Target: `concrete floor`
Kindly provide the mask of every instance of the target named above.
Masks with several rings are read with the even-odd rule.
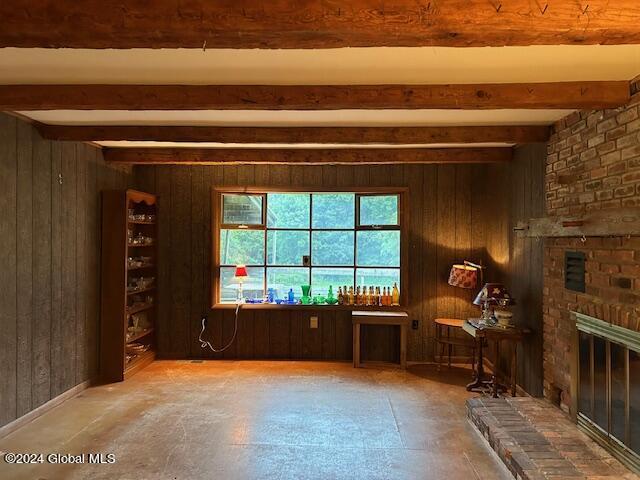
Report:
[[[469,378],[469,370],[444,368],[440,374],[431,366],[412,367],[407,371],[352,368],[350,364],[311,362],[215,361],[195,363],[184,361],[157,361],[127,382],[90,388],[0,441],[0,452],[79,453],[115,453],[115,464],[51,465],[45,464],[8,466],[0,459],[0,479],[191,479],[493,479],[512,478],[466,420],[464,402],[469,395],[462,386]]]

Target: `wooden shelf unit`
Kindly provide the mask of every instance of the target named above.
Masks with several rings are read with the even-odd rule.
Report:
[[[131,190],[108,190],[102,192],[102,264],[100,373],[103,380],[109,382],[122,381],[143,368],[155,359],[156,351],[155,331],[157,294],[154,284],[135,291],[129,291],[128,286],[134,279],[141,277],[157,277],[157,228],[156,221],[135,221],[129,219],[129,210],[133,210],[135,214],[148,214],[157,216],[157,197],[152,194]],[[127,335],[133,315],[146,315],[147,323],[146,330],[136,333],[127,341]],[[131,359],[127,360],[126,345],[134,341],[149,346],[148,350]],[[132,231],[134,237],[140,233],[155,240],[151,245],[131,245],[128,230]],[[151,257],[150,264],[143,267],[128,267],[128,257]],[[150,296],[151,302],[147,301]]]

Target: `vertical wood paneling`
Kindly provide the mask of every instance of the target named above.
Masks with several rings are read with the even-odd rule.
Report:
[[[19,417],[32,410],[32,355],[33,297],[33,254],[31,242],[33,237],[33,154],[32,130],[30,126],[23,122],[17,122],[17,196],[16,200],[17,242],[17,365],[16,373],[17,377],[17,416]]]
[[[172,229],[171,214],[171,184],[170,167],[164,166],[156,169],[156,188],[158,196],[158,222],[157,226],[158,236],[158,250],[159,262],[157,266],[158,278],[157,332],[158,352],[159,356],[168,356],[171,352],[171,340],[174,333],[174,322],[172,322],[171,314],[173,298],[172,293],[171,254]]]
[[[437,268],[436,273],[439,279],[446,279],[451,266],[456,259],[456,253],[455,249],[456,239],[455,209],[456,205],[456,165],[438,165],[437,204]],[[437,298],[437,317],[444,317],[455,318],[455,303],[452,298],[455,294],[455,290],[444,281],[438,281],[436,290]]]
[[[62,188],[60,181],[64,181],[62,174],[62,144],[57,142],[52,144],[51,177],[51,216],[52,224],[51,243],[52,299],[51,316],[51,371],[52,375],[51,384],[51,398],[63,392],[62,387],[62,371],[65,367],[63,358],[64,328],[62,321],[62,226],[63,219]]]
[[[95,212],[101,212],[100,195],[97,180],[98,165],[103,161],[101,151],[97,149],[88,147],[86,151],[87,174],[85,183],[87,200],[86,211],[86,243],[87,267],[89,274],[87,278],[87,286],[88,290],[85,335],[86,335],[85,350],[86,363],[83,377],[87,379],[95,377],[98,372],[98,338],[100,291],[100,278],[92,272],[100,272],[101,237],[100,232],[100,218]]]
[[[88,197],[87,192],[88,164],[88,152],[89,146],[85,144],[78,144],[76,151],[77,156],[76,173],[76,225],[75,229],[76,245],[76,270],[75,274],[77,291],[75,296],[76,306],[75,345],[75,376],[74,383],[78,384],[87,379],[85,368],[88,364],[87,353],[85,349],[86,342],[87,310],[87,302],[89,295],[87,278],[89,274],[88,265],[88,258],[91,248],[88,243],[87,212]]]
[[[328,321],[328,317],[323,314],[319,311],[311,311],[307,312],[303,312],[306,314],[303,322],[302,335],[303,333],[302,344],[303,346],[302,357],[306,359],[318,359],[322,358],[322,333],[324,323]],[[310,328],[309,320],[311,316],[317,316],[319,320],[319,324],[318,328]]]
[[[77,217],[76,204],[76,143],[63,142],[62,146],[61,161],[62,171],[61,200],[63,207],[61,214],[61,304],[60,338],[62,344],[61,355],[61,370],[58,376],[58,382],[55,386],[58,395],[75,385],[75,366],[76,346],[75,340],[76,328],[76,298],[78,285],[76,274],[77,249],[76,226]]]
[[[256,311],[254,315],[254,328],[253,332],[254,342],[254,358],[261,359],[270,357],[270,347],[269,349],[270,341],[269,322],[267,312],[263,311]]]
[[[205,263],[205,251],[207,247],[205,240],[206,221],[205,216],[205,204],[208,199],[205,190],[205,166],[193,167],[191,174],[191,239],[191,257],[190,261],[191,279],[190,292],[191,290],[190,331],[195,332],[200,330],[200,318],[207,312],[206,303],[205,277],[206,272],[202,267]],[[200,348],[190,337],[186,339],[190,348],[189,352],[192,357],[200,353],[195,349]]]
[[[51,339],[52,277],[51,265],[52,257],[51,241],[52,235],[52,223],[51,219],[52,209],[52,176],[51,163],[52,157],[51,142],[42,139],[35,131],[33,137],[33,236],[32,247],[33,269],[33,312],[36,320],[33,324],[32,381],[32,407],[36,408],[50,399],[51,383],[51,354],[50,343]]]
[[[190,323],[189,350],[171,354],[212,358],[318,358],[350,360],[352,348],[352,329],[350,312],[318,311],[319,329],[309,329],[310,311],[241,311],[237,339],[225,354],[215,354],[207,350],[201,350],[197,342],[199,323],[195,313],[202,299],[210,300],[211,201],[210,190],[212,186],[234,185],[271,187],[304,186],[311,189],[334,185],[346,189],[356,186],[408,186],[410,203],[409,222],[409,278],[407,287],[410,302],[408,306],[412,319],[419,320],[420,329],[409,332],[409,360],[417,361],[433,359],[433,319],[439,316],[466,315],[477,310],[469,304],[469,293],[447,286],[448,272],[453,261],[467,258],[485,261],[487,248],[486,228],[493,230],[492,239],[504,232],[504,221],[501,225],[481,207],[487,198],[487,184],[477,179],[486,169],[469,166],[411,165],[400,167],[387,165],[369,166],[324,166],[248,165],[237,166],[179,167],[191,172],[190,193],[181,193],[180,199],[173,198],[176,189],[164,192],[169,196],[161,205],[171,205],[168,212],[161,208],[161,216],[175,228],[175,208],[182,209],[192,216],[191,228],[193,233],[185,240],[190,245],[189,276],[176,265],[177,260],[168,261],[161,253],[161,263],[166,263],[159,282],[161,302],[170,302],[171,320],[163,323],[165,330],[159,333],[160,343],[165,336],[181,336],[186,330],[184,325]],[[397,355],[397,334],[391,327],[365,328],[364,341],[371,350],[365,353],[366,358],[389,358]],[[208,337],[218,348],[232,337],[234,324],[233,311],[209,310]],[[135,177],[142,185],[151,183],[145,176],[154,176],[156,184],[175,184],[175,174],[168,173],[167,167],[136,167]],[[174,303],[187,301],[173,295],[173,286],[179,283],[189,285],[191,298],[186,313],[179,313],[183,307]],[[175,242],[175,236],[163,230],[160,234],[160,244]],[[201,235],[199,216],[203,208],[205,234]],[[197,168],[205,169],[201,184],[199,174]],[[502,239],[499,248],[506,248],[506,239]],[[206,259],[199,260],[203,246]],[[201,282],[193,276],[199,276],[205,280]],[[204,239],[202,244],[194,235]]]
[[[184,319],[190,317],[192,272],[191,267],[191,243],[192,233],[191,210],[191,174],[192,170],[174,166],[170,167],[171,195],[171,214],[170,218],[171,226],[170,257],[171,270],[178,281],[172,283],[172,291],[171,316],[172,320],[177,318]],[[182,321],[179,325],[175,325],[171,341],[171,350],[172,356],[184,356],[189,352],[190,322]]]
[[[117,171],[105,165],[99,150],[86,144],[53,142],[42,139],[32,126],[7,115],[0,114],[0,246],[4,256],[0,276],[0,360],[4,372],[0,377],[0,426],[40,406],[55,396],[96,374],[99,281],[100,273],[97,262],[100,252],[98,233],[100,210],[98,200],[99,190],[117,181],[122,186],[131,183],[128,168]],[[97,184],[98,164],[105,183]]]
[[[518,365],[518,383],[529,393],[537,396],[542,395],[542,330],[543,246],[541,240],[529,238],[519,238],[511,230],[510,261],[508,272],[508,284],[517,302],[513,309],[515,322],[530,329],[531,333],[521,347]],[[544,186],[546,147],[543,143],[516,148],[511,168],[511,210],[510,225],[544,215]],[[507,358],[502,358],[503,364]]]
[[[424,180],[422,167],[418,165],[404,165],[404,183],[409,187],[409,238],[408,242],[410,270],[408,298],[410,307],[409,312],[411,318],[419,320],[419,330],[409,330],[407,341],[407,355],[409,360],[415,360],[423,358],[424,350],[422,339],[425,329],[425,323],[431,320],[424,315],[423,308],[423,267],[425,258],[422,205]]]
[[[17,201],[17,119],[0,114],[0,184],[0,250],[3,256],[3,263],[0,272],[0,362],[3,370],[0,380],[0,426],[15,419],[17,415],[17,404],[16,393],[17,381],[16,377],[17,353],[17,287],[16,283],[17,263],[16,221]]]

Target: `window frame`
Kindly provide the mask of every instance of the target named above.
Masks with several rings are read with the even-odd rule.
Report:
[[[221,265],[219,247],[222,229],[262,230],[264,232],[265,264],[259,266],[265,269],[264,281],[266,290],[268,268],[287,267],[300,267],[309,268],[309,281],[311,281],[313,262],[307,267],[300,265],[268,265],[266,249],[268,230],[308,231],[310,236],[309,255],[311,255],[313,247],[312,236],[313,231],[354,231],[354,266],[322,265],[315,268],[354,268],[354,274],[358,268],[356,264],[357,252],[357,231],[366,231],[400,230],[400,304],[402,308],[408,308],[408,228],[409,224],[408,211],[408,187],[355,187],[343,186],[334,188],[305,186],[297,187],[259,187],[213,186],[211,190],[212,219],[211,230],[211,251],[212,259],[211,272],[211,308],[229,308],[234,303],[221,303],[219,284],[221,268],[228,265]],[[268,193],[307,193],[311,194],[334,193],[353,193],[355,197],[355,216],[353,228],[313,228],[313,201],[310,201],[310,222],[308,228],[267,228],[267,197]],[[222,224],[222,194],[263,195],[262,224],[258,225]],[[383,196],[398,195],[398,225],[360,225],[360,196]],[[251,308],[297,308],[302,306],[260,304],[251,304]],[[351,309],[362,309],[362,306],[312,305],[312,307],[322,309],[340,308]],[[397,268],[381,266],[367,266],[359,268]]]

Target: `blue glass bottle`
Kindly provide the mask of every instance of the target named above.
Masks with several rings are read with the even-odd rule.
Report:
[[[293,303],[294,301],[294,293],[292,288],[291,288],[288,293],[288,301],[289,303]]]

